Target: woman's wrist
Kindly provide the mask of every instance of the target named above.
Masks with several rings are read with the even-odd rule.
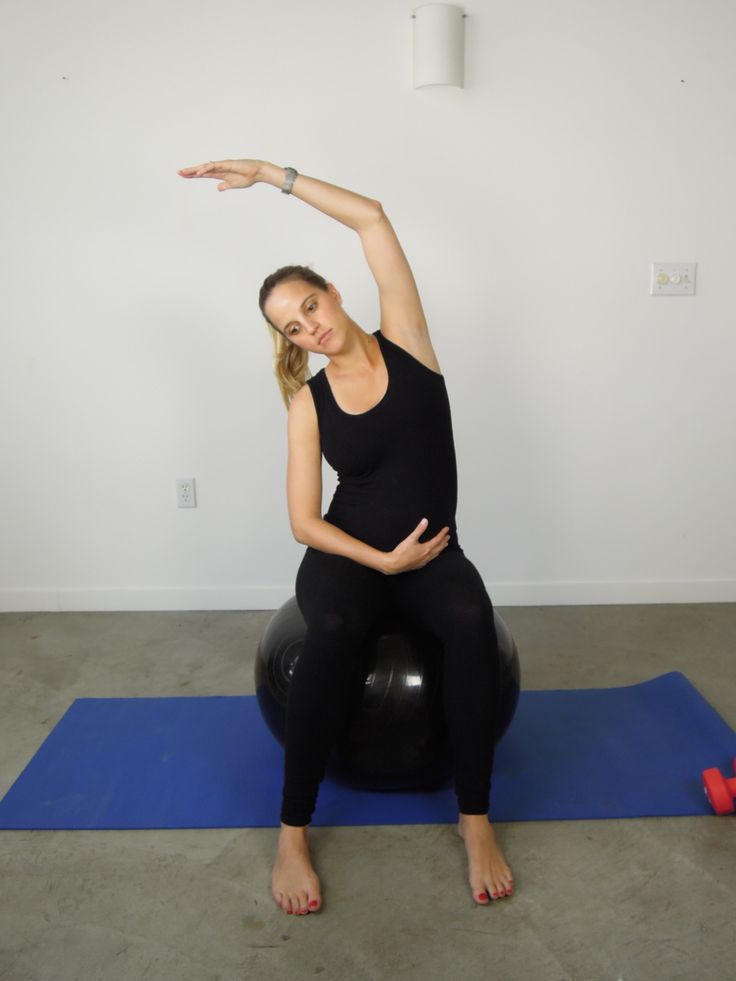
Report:
[[[380,202],[344,188],[304,175],[298,175],[292,191],[293,195],[318,210],[359,232],[379,220],[383,214]],[[256,181],[266,183],[281,189],[286,178],[286,168],[266,161],[260,161],[256,176]]]
[[[286,174],[285,168],[276,165],[267,161],[259,161],[259,165],[256,177],[256,181],[270,184],[276,187],[281,187],[284,181]]]
[[[395,563],[393,555],[391,552],[384,552],[379,565],[379,571],[386,575],[395,575]]]

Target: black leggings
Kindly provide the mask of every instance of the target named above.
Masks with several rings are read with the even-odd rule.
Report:
[[[442,644],[443,703],[454,759],[456,790],[460,813],[487,814],[489,805],[500,666],[492,603],[477,570],[459,548],[448,547],[421,569],[389,576],[347,558],[307,548],[296,578],[296,600],[308,626],[303,648],[294,671],[287,703],[284,786],[281,819],[286,825],[303,826],[310,823],[326,763],[346,716],[354,681],[355,659],[375,619],[389,606],[436,636]]]

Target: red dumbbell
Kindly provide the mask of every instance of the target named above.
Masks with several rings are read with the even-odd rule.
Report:
[[[734,797],[736,799],[736,778],[725,778],[717,768],[711,768],[703,771],[702,776],[706,797],[716,813],[721,816],[735,811]],[[736,758],[734,758],[733,765],[736,774]]]

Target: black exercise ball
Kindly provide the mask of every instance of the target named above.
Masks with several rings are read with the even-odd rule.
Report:
[[[387,615],[377,621],[356,662],[356,680],[347,727],[338,740],[328,766],[328,773],[342,782],[362,789],[387,790],[430,788],[447,784],[452,774],[451,752],[441,701],[441,649],[436,638],[393,615]],[[303,644],[307,627],[294,596],[277,610],[267,625],[259,643],[255,670],[256,692],[262,715],[273,735],[283,746],[286,702],[293,672]],[[501,739],[513,718],[519,698],[520,670],[518,654],[512,635],[498,612],[494,610],[495,626],[502,659],[502,680],[496,742]]]

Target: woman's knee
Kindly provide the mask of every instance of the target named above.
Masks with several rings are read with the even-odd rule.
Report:
[[[469,633],[477,635],[494,629],[494,612],[490,598],[485,595],[460,597],[450,601],[446,610],[447,628],[449,632],[459,632],[465,635]]]

